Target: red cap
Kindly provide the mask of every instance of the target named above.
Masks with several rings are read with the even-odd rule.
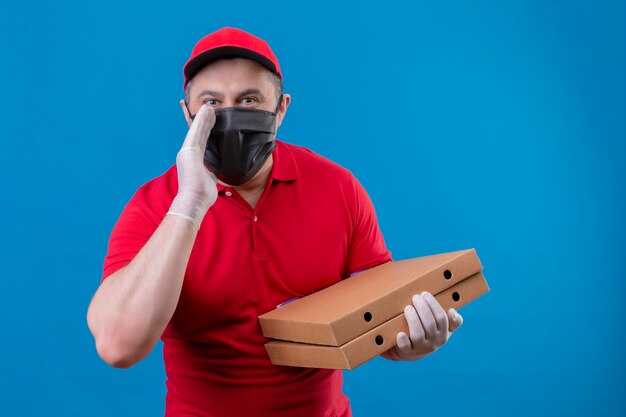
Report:
[[[253,60],[264,66],[277,75],[282,79],[282,75],[277,58],[265,41],[251,34],[236,28],[224,27],[206,36],[196,43],[193,49],[190,57],[183,68],[184,80],[183,90],[185,89],[189,80],[206,65],[219,59],[240,57]]]

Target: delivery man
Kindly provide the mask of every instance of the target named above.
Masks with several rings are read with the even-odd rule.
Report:
[[[198,41],[183,69],[185,98],[180,104],[189,128],[174,165],[158,177],[141,186],[126,205],[111,233],[101,283],[89,306],[87,317],[99,356],[113,367],[128,368],[148,355],[161,337],[167,381],[166,416],[273,416],[351,416],[349,400],[342,392],[342,371],[276,366],[269,362],[257,317],[287,300],[315,292],[357,272],[391,260],[368,195],[352,173],[305,148],[276,140],[276,132],[284,119],[292,97],[282,91],[282,75],[277,58],[265,41],[236,28],[222,28]],[[416,360],[438,349],[463,322],[453,308],[446,313],[431,294],[416,294],[405,312],[411,334],[398,333],[396,347],[382,355],[390,360]]]

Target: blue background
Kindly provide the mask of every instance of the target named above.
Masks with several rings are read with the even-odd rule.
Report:
[[[109,234],[121,210],[136,189],[172,166],[187,129],[177,101],[182,97],[182,67],[197,39],[222,26],[238,26],[267,40],[279,58],[293,102],[277,138],[306,146],[353,170],[372,196],[389,249],[399,259],[475,247],[493,291],[461,311],[466,323],[443,348],[421,362],[394,363],[379,358],[345,374],[345,387],[356,416],[407,415],[470,416],[586,415],[619,416],[626,414],[626,362],[624,353],[626,98],[626,9],[624,2],[584,1],[293,2],[247,1],[225,2],[41,2],[4,0],[0,17],[1,78],[2,264],[0,371],[0,413],[4,416],[157,416],[163,413],[165,392],[161,345],[145,360],[127,370],[113,369],[99,359],[86,323],[86,310],[99,282]]]

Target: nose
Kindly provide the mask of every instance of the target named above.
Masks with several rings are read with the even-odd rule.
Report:
[[[236,99],[237,98],[225,98],[215,106],[213,107],[218,108],[224,108],[241,107],[243,103],[238,103]]]

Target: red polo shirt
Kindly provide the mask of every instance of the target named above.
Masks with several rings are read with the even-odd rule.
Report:
[[[257,317],[287,300],[306,295],[328,286],[357,271],[378,265],[391,259],[378,226],[373,206],[364,189],[349,171],[305,148],[277,141],[270,179],[256,207],[252,208],[232,187],[218,186],[218,199],[206,214],[192,249],[176,311],[162,336],[164,361],[167,377],[166,416],[269,416],[350,416],[349,401],[342,392],[342,371],[278,366],[271,364],[264,348],[265,339],[262,335]],[[175,164],[162,175],[140,187],[125,207],[111,234],[102,279],[128,264],[144,245],[163,219],[177,192],[177,174]]]

